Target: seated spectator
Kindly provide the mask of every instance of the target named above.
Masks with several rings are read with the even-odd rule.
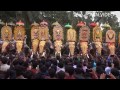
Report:
[[[15,66],[16,75],[16,79],[25,79],[23,73],[24,75],[25,70],[23,66],[19,65]]]
[[[24,77],[27,79],[32,79],[33,75],[34,75],[32,71],[28,70],[30,71],[25,71],[24,73]]]
[[[39,71],[36,75],[38,79],[48,79],[48,73],[47,69],[45,65],[42,65],[40,69],[40,73]]]
[[[32,73],[35,73],[33,74],[37,73],[37,69],[36,69],[38,64],[35,60],[33,63],[32,61],[32,70],[31,68]]]
[[[8,69],[10,70],[7,70],[5,78],[8,79],[16,79],[16,74],[15,70],[14,70]]]
[[[111,68],[111,73],[114,75],[116,79],[120,79],[119,77],[120,73],[119,75],[119,70],[117,68],[113,68],[112,70]]]
[[[74,74],[74,70],[73,66],[67,66],[66,68],[66,72],[69,74],[66,74],[65,79],[75,79]]]
[[[76,68],[77,68],[77,62],[78,62],[75,58],[73,67]]]
[[[59,62],[61,63],[58,63],[58,65],[56,73],[58,73],[60,71],[64,71],[65,73],[65,71],[64,67],[63,62]]]
[[[0,70],[1,71],[5,71],[6,72],[10,67],[11,66],[7,64],[8,60],[6,57],[3,57],[1,61]]]
[[[84,79],[83,75],[84,73],[83,69],[81,68],[76,68],[75,71],[74,77],[77,79]]]
[[[108,76],[111,72],[111,66],[112,66],[110,62],[108,62],[106,67],[105,70],[105,71]]]
[[[57,74],[57,79],[64,79],[65,77],[65,72],[63,71],[59,71]]]
[[[49,75],[49,79],[56,79],[55,74],[56,76],[56,71],[52,68],[48,70]]]

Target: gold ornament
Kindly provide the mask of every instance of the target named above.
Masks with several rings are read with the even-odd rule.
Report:
[[[68,29],[67,34],[67,41],[75,42],[76,40],[76,31],[73,29]]]
[[[10,41],[12,38],[12,28],[10,26],[6,26],[6,25],[2,27],[1,32],[1,37],[3,41],[5,40]]]
[[[22,26],[16,26],[14,29],[14,38],[16,41],[19,40],[23,41],[25,36],[25,28]]]

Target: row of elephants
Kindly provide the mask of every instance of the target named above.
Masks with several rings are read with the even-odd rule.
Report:
[[[31,24],[31,33],[32,53],[35,54],[39,53],[40,55],[44,55],[46,51],[45,47],[48,42],[50,44],[50,48],[53,48],[55,51],[55,56],[58,55],[62,56],[61,55],[61,51],[65,45],[63,45],[63,42],[62,42],[64,38],[63,31],[63,27],[57,22],[53,23],[53,41],[54,43],[51,42],[49,32],[48,23],[45,21],[43,21],[39,24],[35,22]],[[2,43],[2,48],[1,52],[7,52],[7,47],[11,42],[14,37],[15,42],[16,52],[19,53],[24,49],[21,48],[23,48],[25,40],[26,33],[24,25],[24,23],[20,20],[21,21],[17,22],[15,27],[14,28],[14,33],[12,33],[12,28],[7,24],[4,25],[1,30],[1,38],[3,42]],[[83,55],[86,55],[88,52],[89,41],[90,35],[90,30],[88,26],[87,27],[85,23],[81,23],[81,22],[76,25],[80,27],[79,34],[79,47],[81,50]],[[67,28],[67,32],[66,37],[67,37],[67,41],[66,45],[67,45],[69,49],[69,53],[72,57],[73,56],[75,51],[76,45],[76,40],[77,36],[76,31],[77,30],[73,29],[72,25],[67,24],[65,27]],[[101,55],[102,47],[102,32],[101,28],[98,24],[94,24],[96,25],[93,25],[93,40],[96,50],[97,53]],[[110,52],[109,51],[109,55],[114,55],[115,53],[115,34],[116,36],[114,29],[113,31],[111,27],[110,26],[106,33],[106,40],[107,46]]]

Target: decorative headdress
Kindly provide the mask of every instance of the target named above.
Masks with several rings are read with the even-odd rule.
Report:
[[[103,27],[106,28],[111,28],[111,27],[108,22],[104,24]]]

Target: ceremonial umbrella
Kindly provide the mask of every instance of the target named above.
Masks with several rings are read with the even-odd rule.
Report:
[[[91,28],[92,27],[96,27],[94,26],[98,25],[94,22],[90,23]]]
[[[111,26],[110,27],[109,23],[105,23],[102,27],[106,28],[110,28]]]
[[[72,28],[72,24],[71,26],[69,23],[64,26],[67,28]]]
[[[24,26],[24,24],[20,19],[19,22],[16,22],[16,25],[20,26]]]
[[[82,22],[78,22],[77,26],[80,27],[84,26],[85,24],[85,23],[81,21]]]

